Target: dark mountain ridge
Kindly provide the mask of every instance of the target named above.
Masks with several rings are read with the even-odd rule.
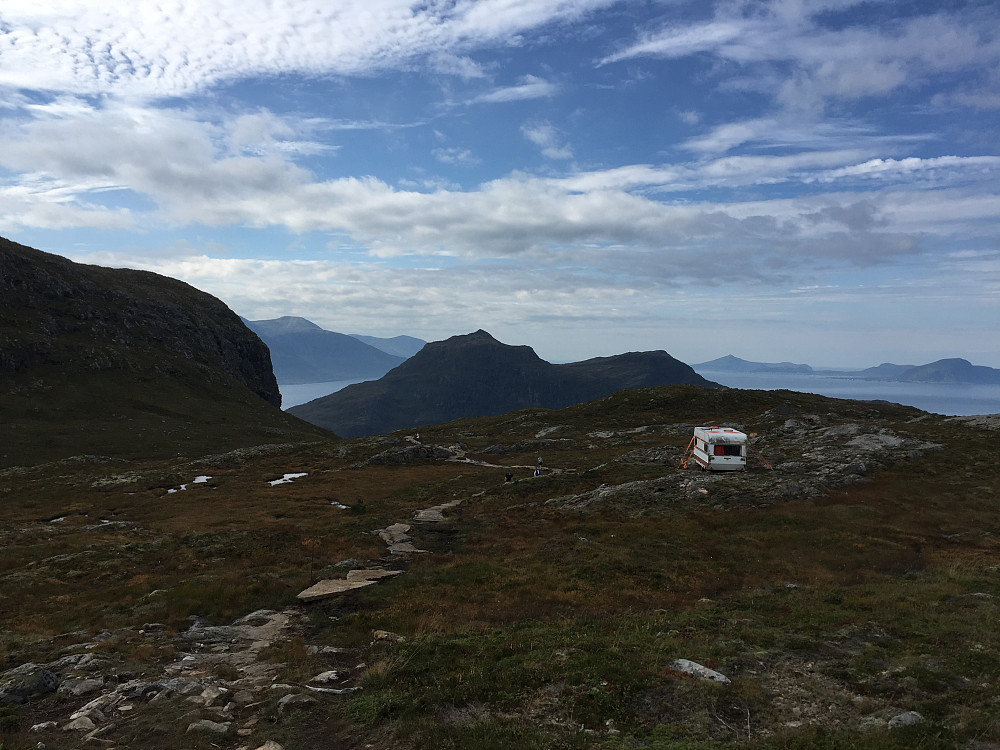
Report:
[[[102,452],[117,455],[176,455],[186,444],[236,446],[275,440],[283,435],[319,434],[312,428],[280,412],[280,396],[266,345],[221,301],[182,282],[148,272],[84,265],[0,238],[0,407],[4,416],[0,429],[0,465],[32,463],[86,453]]]
[[[279,383],[288,384],[313,383],[342,380],[377,379],[404,361],[404,357],[389,354],[352,336],[327,330],[302,317],[285,316],[274,320],[244,321],[249,328],[258,334],[270,351],[275,377]]]
[[[716,386],[664,351],[637,352],[567,364],[553,365],[539,358],[530,347],[503,344],[483,330],[427,344],[422,350],[377,381],[356,384],[322,398],[291,408],[288,412],[344,436],[374,435],[422,425],[437,424],[460,418],[496,415],[528,407],[557,408],[604,397],[620,390],[677,383]]]

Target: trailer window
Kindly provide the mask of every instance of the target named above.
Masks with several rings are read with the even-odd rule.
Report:
[[[742,446],[738,445],[724,445],[718,444],[714,446],[714,455],[719,456],[733,456],[738,457],[742,456]]]

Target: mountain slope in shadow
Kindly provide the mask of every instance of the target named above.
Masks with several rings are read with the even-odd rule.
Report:
[[[505,345],[483,330],[427,344],[421,351],[376,381],[351,385],[338,392],[289,409],[291,414],[347,437],[381,434],[397,430],[471,417],[492,416],[519,409],[535,407],[556,409],[600,398],[621,390],[678,383],[716,386],[664,351],[636,352],[555,366],[539,358],[530,347]]]

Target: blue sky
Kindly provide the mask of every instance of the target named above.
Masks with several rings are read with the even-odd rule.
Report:
[[[252,320],[297,314],[335,331],[436,340],[482,328],[508,344],[527,344],[552,363],[658,348],[692,364],[730,353],[747,359],[847,366],[927,362],[952,355],[1000,368],[1000,9],[995,2],[579,0],[218,0],[112,3],[77,0],[5,0],[0,7],[0,235],[83,262],[147,269],[186,280]]]

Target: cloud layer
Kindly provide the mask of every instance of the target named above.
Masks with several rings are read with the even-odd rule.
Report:
[[[810,325],[848,344],[865,320],[901,318],[896,329],[930,333],[955,305],[969,309],[948,322],[972,326],[999,313],[1000,164],[993,116],[1000,100],[1000,12],[984,3],[881,4],[847,0],[638,4],[608,0],[460,0],[456,2],[273,0],[103,4],[72,0],[8,1],[0,9],[0,233],[95,261],[169,272],[213,292],[250,318],[299,313],[338,330],[433,337],[480,327],[566,343],[561,359],[578,358],[582,349],[663,348],[665,334],[695,347],[691,308],[724,294],[736,344],[769,326],[807,342]],[[998,351],[997,342],[971,333],[961,354]],[[713,348],[690,357],[705,360],[725,352]],[[774,359],[792,356],[772,341]]]

